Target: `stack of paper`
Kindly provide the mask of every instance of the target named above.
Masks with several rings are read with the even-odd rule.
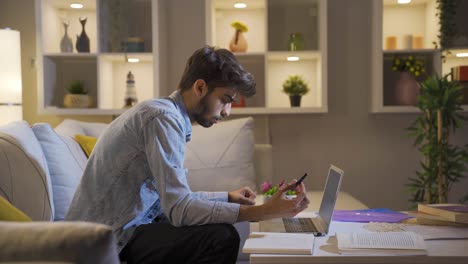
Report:
[[[252,232],[247,239],[243,248],[243,253],[271,254],[288,254],[311,255],[313,250],[315,236],[312,234],[284,233],[256,232]]]
[[[425,243],[422,237],[412,232],[365,232],[361,233],[337,233],[338,249],[341,254],[350,255],[427,255],[427,251]]]

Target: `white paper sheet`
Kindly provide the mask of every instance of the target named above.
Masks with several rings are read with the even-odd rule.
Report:
[[[417,225],[406,225],[401,227],[403,229],[407,231],[413,232],[422,236],[426,240],[434,240],[455,239],[468,239],[468,228],[464,227],[442,226]]]
[[[427,255],[426,246],[422,237],[412,232],[360,232],[356,233],[337,233],[338,247],[341,254],[355,254],[360,255],[360,254],[383,255]]]

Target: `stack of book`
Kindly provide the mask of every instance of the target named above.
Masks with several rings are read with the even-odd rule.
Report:
[[[461,104],[467,104],[468,102],[468,65],[462,65],[451,68],[453,80],[458,81],[464,88],[463,95],[464,93],[463,103]]]
[[[415,217],[419,224],[434,225],[443,225],[468,227],[468,205],[458,204],[418,204],[418,212],[410,212],[409,215]]]

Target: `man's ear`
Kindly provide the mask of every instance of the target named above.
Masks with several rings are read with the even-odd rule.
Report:
[[[194,83],[192,87],[192,89],[196,95],[200,97],[204,97],[208,92],[208,87],[206,83],[203,79],[197,79]]]

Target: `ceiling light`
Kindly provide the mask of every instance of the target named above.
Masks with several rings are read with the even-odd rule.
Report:
[[[74,3],[70,4],[70,7],[75,9],[79,9],[83,8],[83,4],[77,3]]]
[[[238,2],[234,4],[235,9],[236,8],[240,8],[238,9],[242,8],[246,8],[247,6],[247,4],[246,3]]]
[[[138,63],[140,60],[141,59],[135,58],[128,58],[127,61],[131,63]]]
[[[398,0],[398,4],[409,4],[411,1],[412,0]]]
[[[462,53],[458,53],[457,52],[456,57],[468,57],[468,52],[464,52]]]
[[[298,61],[301,59],[297,56],[288,56],[287,59],[287,61]]]

